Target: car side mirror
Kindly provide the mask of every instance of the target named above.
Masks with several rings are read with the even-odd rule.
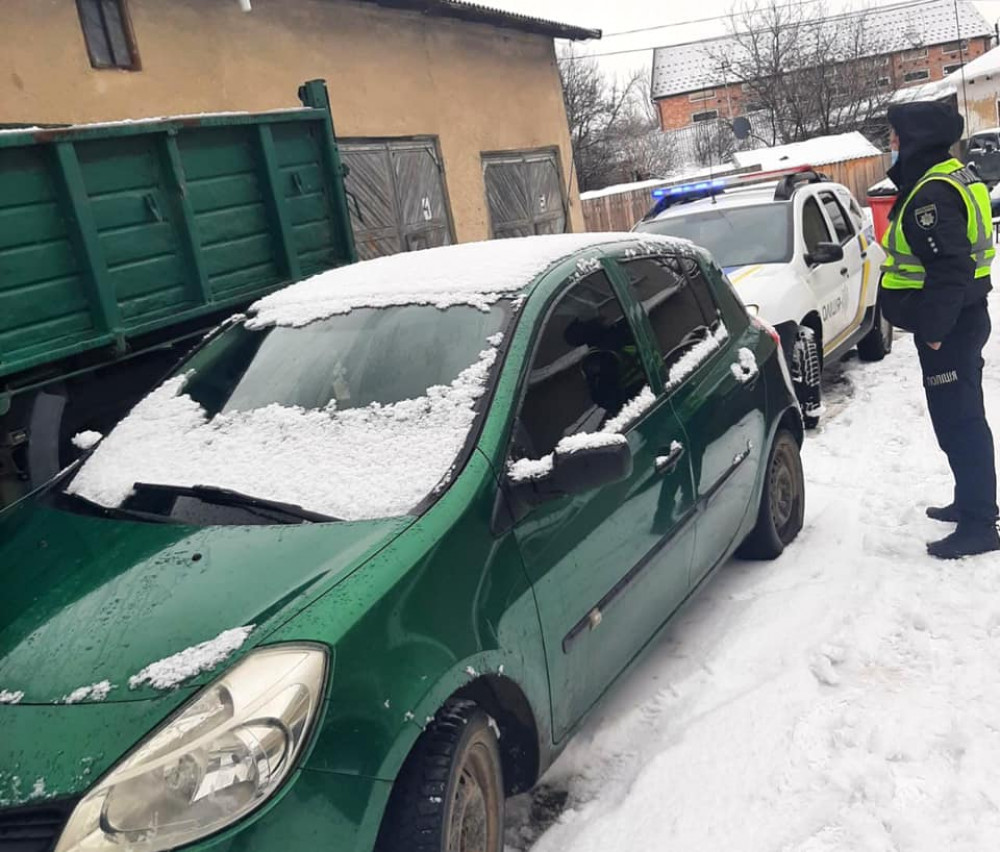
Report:
[[[810,265],[820,265],[838,262],[844,260],[844,254],[843,247],[837,243],[825,242],[819,242],[812,251],[805,256],[806,263]]]
[[[631,475],[633,468],[633,458],[627,440],[621,435],[622,440],[591,445],[569,450],[557,448],[551,457],[551,467],[539,475],[524,479],[511,475],[508,480],[517,496],[529,503],[538,503],[557,496],[582,494],[624,480]],[[612,437],[598,433],[604,439]]]

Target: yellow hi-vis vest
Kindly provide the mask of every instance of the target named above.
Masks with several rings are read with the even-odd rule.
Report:
[[[881,268],[883,274],[881,286],[888,289],[923,289],[926,275],[922,263],[914,254],[906,239],[903,227],[904,215],[915,194],[931,180],[944,181],[956,189],[964,200],[967,210],[968,238],[972,248],[972,257],[976,267],[975,278],[990,276],[991,262],[995,254],[992,236],[992,213],[989,193],[984,183],[957,159],[951,159],[931,167],[918,182],[899,210],[884,234],[881,243],[887,257]]]

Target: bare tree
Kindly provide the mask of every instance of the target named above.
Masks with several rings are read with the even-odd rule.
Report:
[[[692,153],[697,164],[704,167],[724,164],[730,160],[736,148],[736,140],[730,123],[724,120],[698,122],[693,126]]]
[[[709,60],[717,67],[720,84],[740,85],[743,111],[763,113],[768,117],[766,144],[798,141],[816,136],[871,128],[882,114],[894,90],[885,54],[885,36],[873,28],[866,10],[828,17],[824,5],[787,4],[784,0],[743,0],[732,11],[729,22],[730,38],[709,50]]]
[[[643,88],[644,73],[637,71],[623,83],[607,79],[595,59],[579,55],[569,50],[561,56],[559,65],[576,169],[581,191],[596,189],[615,183],[647,179],[669,172],[675,159],[669,138],[660,133],[648,89]]]

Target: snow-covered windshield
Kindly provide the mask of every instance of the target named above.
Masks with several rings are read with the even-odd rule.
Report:
[[[791,204],[775,203],[742,207],[725,207],[669,217],[643,223],[636,228],[640,231],[685,238],[707,249],[721,267],[725,268],[755,264],[789,262],[792,252]]]
[[[462,304],[445,309],[415,305],[357,309],[299,327],[252,328],[242,322],[228,328],[189,359],[176,375],[142,401],[96,449],[66,490],[105,508],[130,507],[135,483],[223,488],[348,521],[401,515],[411,511],[447,477],[469,436],[512,308],[510,300],[499,300],[486,310]]]

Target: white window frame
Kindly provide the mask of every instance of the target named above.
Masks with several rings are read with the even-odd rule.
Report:
[[[902,59],[904,62],[915,61],[928,58],[928,47],[924,47],[920,48],[916,48],[902,52]]]
[[[689,102],[698,102],[710,100],[716,97],[716,89],[711,88],[689,93]]]
[[[943,73],[946,75],[953,73],[961,69],[967,63],[955,63],[957,64],[948,65],[943,67]]]
[[[902,82],[907,83],[922,82],[930,79],[931,73],[929,69],[916,69],[916,70],[905,73]]]
[[[692,113],[691,118],[691,123],[694,124],[717,120],[719,117],[719,111],[716,109],[711,109],[709,110],[703,110],[696,113]],[[699,118],[695,116],[704,116]]]

